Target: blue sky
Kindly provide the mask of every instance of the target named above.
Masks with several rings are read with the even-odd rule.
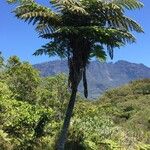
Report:
[[[32,56],[33,52],[37,49],[42,45],[44,45],[47,41],[38,37],[38,34],[34,31],[34,27],[33,26],[16,19],[12,13],[11,12],[13,8],[13,6],[9,5],[5,2],[7,0],[0,0],[2,1],[0,5],[0,21],[1,19],[0,28],[0,52],[1,50],[6,59],[7,58],[12,55],[16,55],[20,57],[22,59],[20,60],[28,61],[33,64],[47,61],[57,59],[55,58],[49,58],[46,56],[40,56],[38,57]],[[141,24],[145,32],[144,34],[135,34],[137,41],[135,44],[125,46],[120,49],[115,49],[115,53],[113,62],[115,62],[119,60],[125,60],[136,63],[142,63],[150,67],[150,21],[149,17],[150,13],[150,1],[148,0],[141,0],[144,4],[145,5],[143,9],[130,12],[127,12],[128,15],[133,18],[139,23]],[[47,5],[49,0],[39,0],[37,1],[41,3]],[[110,62],[110,59],[106,60]]]

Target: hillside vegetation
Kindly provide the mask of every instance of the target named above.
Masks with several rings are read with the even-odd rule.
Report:
[[[41,78],[39,72],[33,68],[29,63],[20,61],[18,57],[12,57],[6,62],[1,61],[0,66],[0,150],[54,150],[56,141],[62,124],[66,107],[70,94],[67,88],[67,79],[65,75],[61,74],[45,78]],[[125,86],[108,91],[96,101],[87,101],[78,96],[68,135],[68,140],[65,147],[66,150],[150,150],[150,79],[143,79],[145,80],[134,81]]]

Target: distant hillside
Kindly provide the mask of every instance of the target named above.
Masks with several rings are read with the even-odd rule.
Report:
[[[141,79],[146,78],[150,78],[150,68],[142,64],[138,64],[132,63],[125,61],[121,60],[115,63],[101,63],[98,61],[92,61],[88,67],[87,72],[88,85],[89,91],[89,98],[95,98],[99,96],[101,94],[108,89],[120,86],[133,80]],[[34,65],[34,67],[41,71],[41,75],[45,77],[47,76],[54,75],[60,73],[68,73],[67,61],[62,61],[58,60],[56,61],[52,61],[44,63]],[[82,93],[82,83],[79,88]]]

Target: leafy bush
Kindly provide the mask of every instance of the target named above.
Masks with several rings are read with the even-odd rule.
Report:
[[[7,77],[6,82],[10,89],[14,94],[15,99],[29,102],[30,103],[36,103],[37,95],[36,91],[40,81],[40,76],[38,71],[32,67],[33,66],[26,62],[20,62],[19,58],[15,56],[8,58],[7,69]]]
[[[42,125],[43,128],[40,127],[39,123],[42,117],[45,116],[47,117],[47,121],[50,120],[53,115],[53,110],[49,108],[50,109],[46,109],[38,106],[33,106],[25,102],[23,102],[11,99],[1,99],[0,102],[0,119],[1,117],[0,124],[2,125],[1,129],[3,132],[3,133],[7,135],[7,133],[9,138],[11,142],[11,143],[15,143],[15,147],[22,146],[25,144],[27,147],[28,145],[28,144],[38,137],[43,135],[44,133],[44,126]],[[44,121],[40,123],[43,124],[45,120],[42,120]],[[38,126],[38,131],[37,129]]]

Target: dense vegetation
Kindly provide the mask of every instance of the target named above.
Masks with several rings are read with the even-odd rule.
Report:
[[[0,150],[53,150],[58,137],[64,116],[66,106],[70,95],[67,88],[67,79],[65,75],[59,75],[45,78],[41,78],[38,71],[32,68],[30,64],[26,62],[21,62],[16,56],[8,59],[5,63],[2,58],[0,60]],[[94,102],[83,100],[78,96],[68,135],[68,139],[65,146],[67,150],[75,149],[80,150],[132,150],[150,150],[150,80],[145,78],[145,80],[135,81],[120,88],[107,91],[98,101]]]

